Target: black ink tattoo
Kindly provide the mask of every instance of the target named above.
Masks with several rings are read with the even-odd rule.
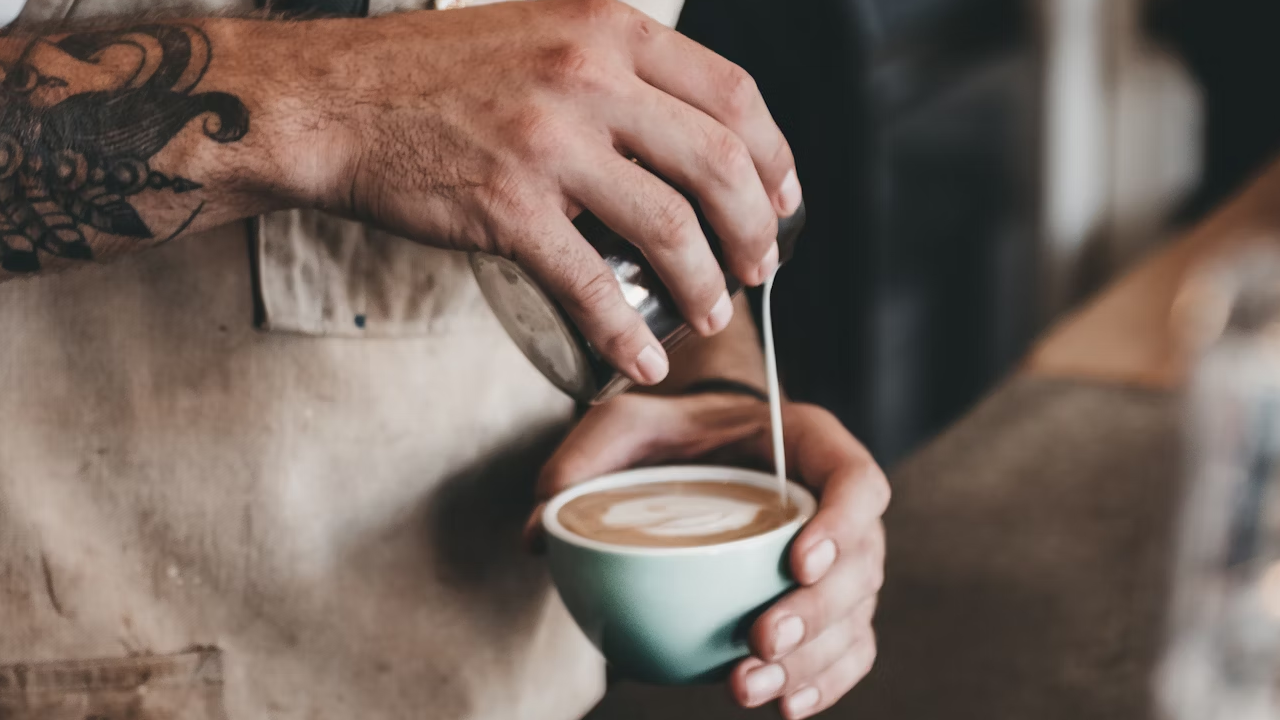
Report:
[[[131,201],[144,192],[188,193],[203,187],[191,179],[153,171],[149,161],[193,120],[204,115],[203,134],[218,143],[231,143],[244,137],[249,127],[248,110],[236,96],[222,92],[191,93],[208,68],[211,52],[209,40],[199,28],[187,25],[148,24],[117,31],[74,33],[52,44],[60,51],[82,62],[93,63],[110,47],[127,44],[142,53],[138,71],[119,88],[71,94],[50,105],[39,103],[40,94],[68,87],[67,79],[42,74],[30,61],[33,48],[46,40],[34,40],[15,63],[0,63],[0,247],[0,268],[11,273],[34,273],[41,268],[42,255],[87,261],[95,255],[84,234],[88,229],[125,238],[150,241],[155,236]],[[204,206],[201,202],[169,237],[186,228]]]

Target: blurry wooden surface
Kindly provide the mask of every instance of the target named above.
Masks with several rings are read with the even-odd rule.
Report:
[[[1028,358],[1024,369],[1035,376],[1085,379],[1163,389],[1175,388],[1184,377],[1186,352],[1180,347],[1178,323],[1172,316],[1175,298],[1195,274],[1244,244],[1258,241],[1277,243],[1280,236],[1280,163],[1274,163],[1246,189],[1191,232],[1144,261],[1086,305],[1057,324],[1034,348]]]

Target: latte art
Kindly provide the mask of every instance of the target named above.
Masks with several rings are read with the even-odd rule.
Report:
[[[758,535],[786,524],[797,517],[798,509],[794,505],[782,506],[776,493],[770,489],[738,483],[713,481],[676,481],[645,484],[587,494],[569,502],[559,511],[558,518],[566,529],[583,537],[613,544],[648,547],[678,547],[716,544]]]
[[[603,525],[612,528],[633,528],[650,535],[669,537],[701,536],[733,531],[748,526],[762,509],[754,504],[727,498],[704,496],[668,496],[623,501],[609,507],[602,518]]]

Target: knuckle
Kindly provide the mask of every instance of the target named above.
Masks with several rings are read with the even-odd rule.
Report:
[[[878,519],[875,524],[874,532],[872,538],[877,557],[883,560],[886,553],[887,535],[883,519]]]
[[[752,240],[763,243],[767,248],[769,243],[777,238],[778,220],[771,207],[766,204],[759,204],[760,216],[754,223],[755,230],[750,236]],[[763,261],[763,250],[759,259]]]
[[[746,177],[755,171],[754,163],[744,142],[735,134],[727,130],[719,130],[708,135],[704,152],[704,160],[711,175],[726,184],[736,179]]]
[[[866,595],[874,595],[880,592],[883,588],[885,580],[885,573],[883,563],[875,558],[869,558],[865,581],[867,590]]]
[[[637,354],[639,344],[638,340],[643,324],[637,320],[636,322],[624,327],[607,332],[600,346],[605,355],[619,357],[632,357]]]
[[[527,159],[537,161],[557,158],[570,147],[572,140],[571,134],[564,129],[556,113],[538,105],[532,105],[523,109],[515,115],[511,130],[517,151]]]
[[[864,642],[865,648],[860,662],[858,668],[858,676],[861,677],[866,675],[873,667],[878,656],[878,643],[874,631],[868,633]]]
[[[594,343],[598,350],[607,357],[629,357],[638,352],[638,345],[644,325],[636,315],[632,322],[616,322],[611,319],[610,307],[622,300],[621,291],[616,279],[609,273],[603,271],[585,277],[571,285],[566,308],[573,316],[590,319],[589,324],[599,329]]]
[[[719,79],[717,83],[720,96],[720,104],[727,116],[733,119],[738,119],[746,116],[754,107],[760,95],[756,81],[747,71],[735,64],[731,64]]]
[[[628,22],[632,42],[642,46],[651,43],[655,38],[655,30],[662,27],[661,23],[657,23],[643,13],[632,13],[632,22]]]
[[[558,90],[575,93],[596,92],[602,91],[610,86],[604,59],[602,55],[584,44],[573,42],[567,42],[551,47],[543,52],[539,64],[539,75],[545,84]]]
[[[871,501],[881,516],[887,511],[892,499],[892,492],[890,484],[882,470],[875,464],[869,470],[871,482]]]
[[[672,193],[655,205],[652,217],[655,237],[651,239],[655,249],[661,251],[674,250],[689,241],[697,224],[697,218],[688,202],[676,194]]]
[[[503,218],[507,225],[516,228],[529,227],[537,213],[537,205],[528,198],[527,184],[521,173],[514,168],[503,168],[486,184],[484,191],[488,198],[488,204],[494,216]]]
[[[872,561],[883,567],[886,556],[886,540],[882,522],[877,522],[876,528],[874,532],[867,541],[868,547],[867,557]]]
[[[575,305],[574,309],[583,314],[593,316],[598,315],[610,306],[619,292],[619,288],[614,277],[604,272],[594,272],[577,279],[571,287],[571,302]]]
[[[820,632],[831,623],[836,611],[833,600],[828,593],[820,592],[814,592],[810,598],[806,621],[808,628],[807,635],[812,636]]]

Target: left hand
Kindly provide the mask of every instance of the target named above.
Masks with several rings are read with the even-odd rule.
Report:
[[[876,655],[875,639],[871,623],[883,578],[884,530],[880,520],[890,496],[887,480],[868,453],[832,415],[815,406],[789,402],[782,407],[788,475],[801,480],[819,495],[818,511],[798,535],[791,550],[791,569],[800,586],[762,614],[749,632],[753,654],[735,667],[729,682],[735,699],[744,707],[756,707],[779,698],[782,714],[790,720],[808,717],[832,705],[868,673]],[[767,405],[751,398],[722,394],[664,397],[630,394],[591,409],[548,462],[539,478],[539,499],[544,502],[570,486],[607,473],[636,466],[696,460],[763,466],[773,461]],[[527,526],[526,538],[536,541],[542,510],[540,505]]]

